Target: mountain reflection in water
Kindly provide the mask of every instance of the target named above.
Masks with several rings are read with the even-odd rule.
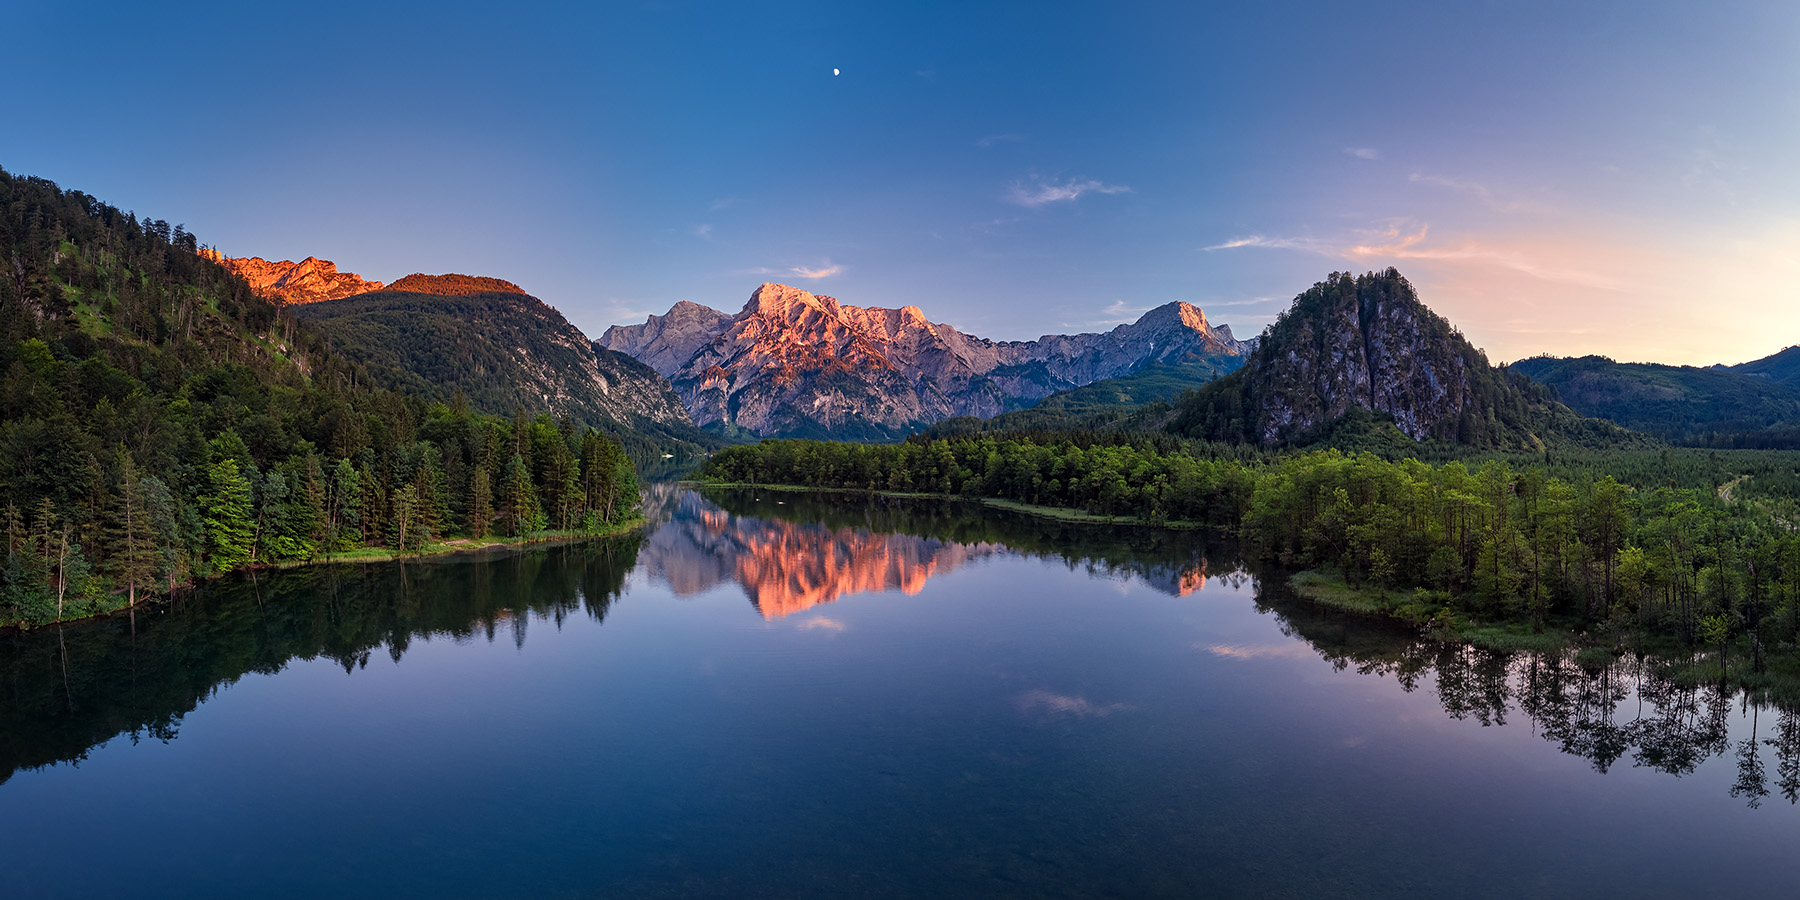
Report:
[[[777,620],[854,593],[897,591],[915,596],[931,578],[1012,550],[1006,544],[988,540],[963,541],[903,531],[908,521],[901,509],[866,508],[861,523],[821,516],[821,506],[798,494],[767,504],[748,494],[721,492],[714,498],[739,510],[754,510],[755,515],[730,511],[688,490],[671,499],[666,522],[647,538],[639,554],[637,569],[684,597],[709,591],[726,582],[737,582],[764,619]],[[1199,556],[1185,561],[1134,567],[1130,572],[1153,588],[1181,597],[1192,593],[1206,584],[1206,560]]]
[[[653,525],[640,535],[499,554],[368,565],[333,565],[277,572],[213,583],[136,615],[0,637],[0,783],[19,770],[81,759],[94,747],[119,736],[173,740],[184,716],[247,673],[276,674],[291,660],[327,658],[351,672],[381,651],[398,663],[416,639],[511,640],[523,648],[532,623],[559,629],[571,615],[602,622],[635,573],[689,596],[735,582],[767,621],[866,592],[916,594],[933,578],[1005,556],[1050,560],[1100,580],[1132,580],[1174,597],[1192,596],[1213,577],[1230,589],[1253,588],[1257,611],[1273,616],[1293,643],[1198,648],[1234,660],[1317,654],[1341,671],[1392,680],[1404,692],[1431,690],[1445,715],[1490,726],[1528,727],[1562,752],[1585,758],[1600,773],[1622,764],[1685,776],[1709,760],[1730,757],[1738,771],[1729,793],[1755,806],[1772,795],[1800,801],[1800,718],[1793,709],[1761,707],[1708,686],[1680,686],[1663,677],[1653,662],[1627,656],[1599,666],[1578,664],[1573,654],[1497,653],[1441,642],[1413,631],[1325,610],[1288,594],[1283,578],[1256,579],[1233,548],[1199,534],[1052,522],[963,503],[741,491],[696,491],[654,484],[645,495]],[[1053,708],[1052,694],[1028,694],[1020,703]]]

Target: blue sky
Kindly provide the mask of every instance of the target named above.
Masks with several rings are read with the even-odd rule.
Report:
[[[13,86],[0,139],[0,164],[187,227],[231,256],[322,257],[373,279],[447,270],[508,278],[554,305],[591,335],[687,299],[735,312],[760,281],[785,281],[859,305],[920,305],[931,319],[1001,340],[1107,327],[1169,300],[1188,300],[1248,337],[1326,272],[1396,266],[1496,361],[1545,352],[1702,364],[1756,358],[1800,340],[1800,3],[1728,3],[752,4],[658,3],[563,6],[554,4],[32,4],[7,12]]]

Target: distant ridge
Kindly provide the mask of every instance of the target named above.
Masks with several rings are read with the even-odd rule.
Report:
[[[448,296],[473,296],[490,293],[509,293],[530,296],[519,286],[509,281],[497,278],[448,273],[440,275],[430,275],[415,273],[406,276],[387,286],[387,290]]]

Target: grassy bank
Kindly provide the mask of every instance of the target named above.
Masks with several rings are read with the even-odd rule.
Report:
[[[702,481],[689,481],[681,483],[701,487],[728,489],[747,489],[814,494],[837,494],[859,496],[874,496],[905,499],[944,500],[977,503],[990,507],[1059,521],[1109,525],[1126,525],[1184,530],[1200,529],[1203,524],[1189,521],[1152,521],[1138,516],[1112,516],[1095,514],[1072,508],[1035,505],[1006,499],[987,497],[973,497],[935,493],[814,487],[798,485],[760,484]]]
[[[646,520],[639,516],[598,531],[546,530],[521,537],[500,537],[466,538],[429,542],[417,551],[402,552],[383,547],[362,547],[316,556],[310,559],[272,564],[256,563],[234,571],[268,571],[334,564],[363,564],[404,560],[415,560],[495,549],[512,549],[541,544],[577,542],[625,534],[642,527]],[[102,598],[98,606],[53,621],[36,624],[17,622],[0,624],[0,630],[25,630],[82,622],[129,611],[133,608],[123,593],[113,593]],[[174,592],[164,591],[141,594],[135,606],[140,607],[165,599]],[[175,592],[196,586],[197,580],[176,586]]]

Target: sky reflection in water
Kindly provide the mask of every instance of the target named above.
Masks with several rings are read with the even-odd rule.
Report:
[[[1597,673],[1558,659],[1506,657],[1432,643],[1261,591],[1227,547],[1206,547],[1196,535],[1069,527],[953,505],[659,490],[651,501],[660,525],[645,537],[490,558],[295,571],[207,588],[153,615],[1,639],[0,838],[12,853],[9,895],[786,896],[1189,896],[1204,892],[1284,896],[1696,894],[1787,885],[1800,870],[1788,848],[1800,785],[1800,726],[1791,715],[1657,682],[1629,660]]]

